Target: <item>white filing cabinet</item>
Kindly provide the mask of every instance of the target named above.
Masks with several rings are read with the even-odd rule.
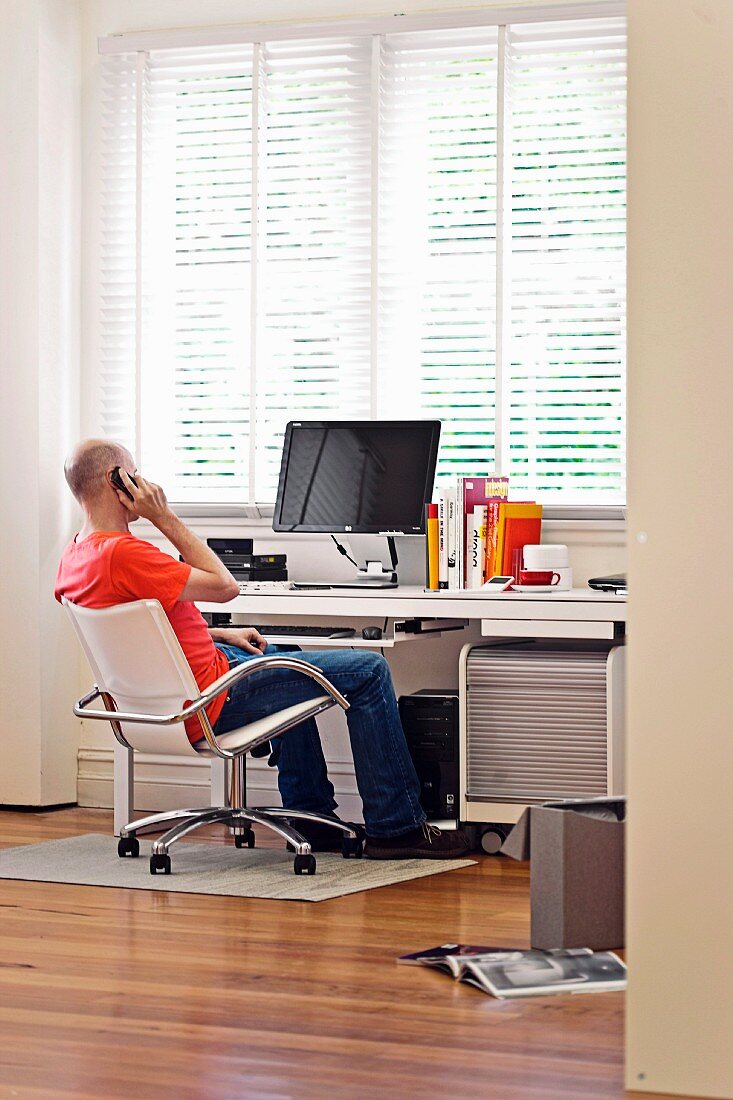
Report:
[[[465,646],[461,653],[460,680],[461,821],[494,828],[482,828],[482,843],[486,851],[496,851],[504,836],[529,805],[554,800],[624,794],[624,728],[625,646],[601,641],[555,641],[541,640]]]

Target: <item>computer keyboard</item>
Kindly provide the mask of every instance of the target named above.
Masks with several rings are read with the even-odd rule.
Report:
[[[356,632],[355,628],[342,626],[316,625],[288,625],[284,624],[270,625],[256,625],[256,629],[264,636],[291,636],[331,638],[344,638],[353,637]]]

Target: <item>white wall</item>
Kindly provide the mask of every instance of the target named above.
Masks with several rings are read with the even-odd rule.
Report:
[[[629,964],[627,1082],[629,1089],[733,1098],[733,860],[733,709],[731,698],[733,579],[729,564],[733,542],[731,411],[733,407],[733,312],[731,267],[733,263],[733,5],[727,0],[632,0],[630,7],[629,122],[629,517],[630,547],[628,779],[630,801],[628,919]]]
[[[0,627],[3,636],[0,676],[0,804],[45,805],[75,800],[78,726],[70,711],[70,694],[77,686],[78,668],[74,643],[64,615],[51,596],[58,557],[73,528],[70,501],[59,476],[64,454],[79,431],[79,205],[80,185],[79,14],[76,5],[59,0],[5,0],[0,15],[0,235],[0,358],[3,382],[0,452],[3,548],[0,576]]]

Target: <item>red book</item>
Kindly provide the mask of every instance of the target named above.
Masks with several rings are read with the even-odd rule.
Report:
[[[501,573],[508,576],[512,574],[514,551],[522,548],[528,544],[539,544],[541,539],[541,527],[542,505],[531,503],[509,503],[503,506],[505,523],[501,569]]]
[[[460,493],[462,500],[462,533],[463,547],[468,549],[468,531],[475,507],[486,506],[491,502],[507,500],[509,488],[509,478],[494,475],[478,477],[464,477],[460,479]],[[465,563],[468,557],[467,552],[464,556],[464,574],[461,586],[467,585],[468,579]]]

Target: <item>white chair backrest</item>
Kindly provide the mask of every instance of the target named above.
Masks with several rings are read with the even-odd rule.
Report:
[[[118,710],[132,713],[163,714],[179,713],[187,702],[199,696],[199,689],[176,636],[159,602],[155,600],[142,600],[99,609],[90,609],[73,604],[64,599],[64,603],[93,672],[98,687],[111,695]],[[152,753],[197,756],[197,752],[190,744],[183,723],[161,726],[128,722],[121,724],[125,737],[133,748]],[[104,709],[98,702],[90,707]]]

